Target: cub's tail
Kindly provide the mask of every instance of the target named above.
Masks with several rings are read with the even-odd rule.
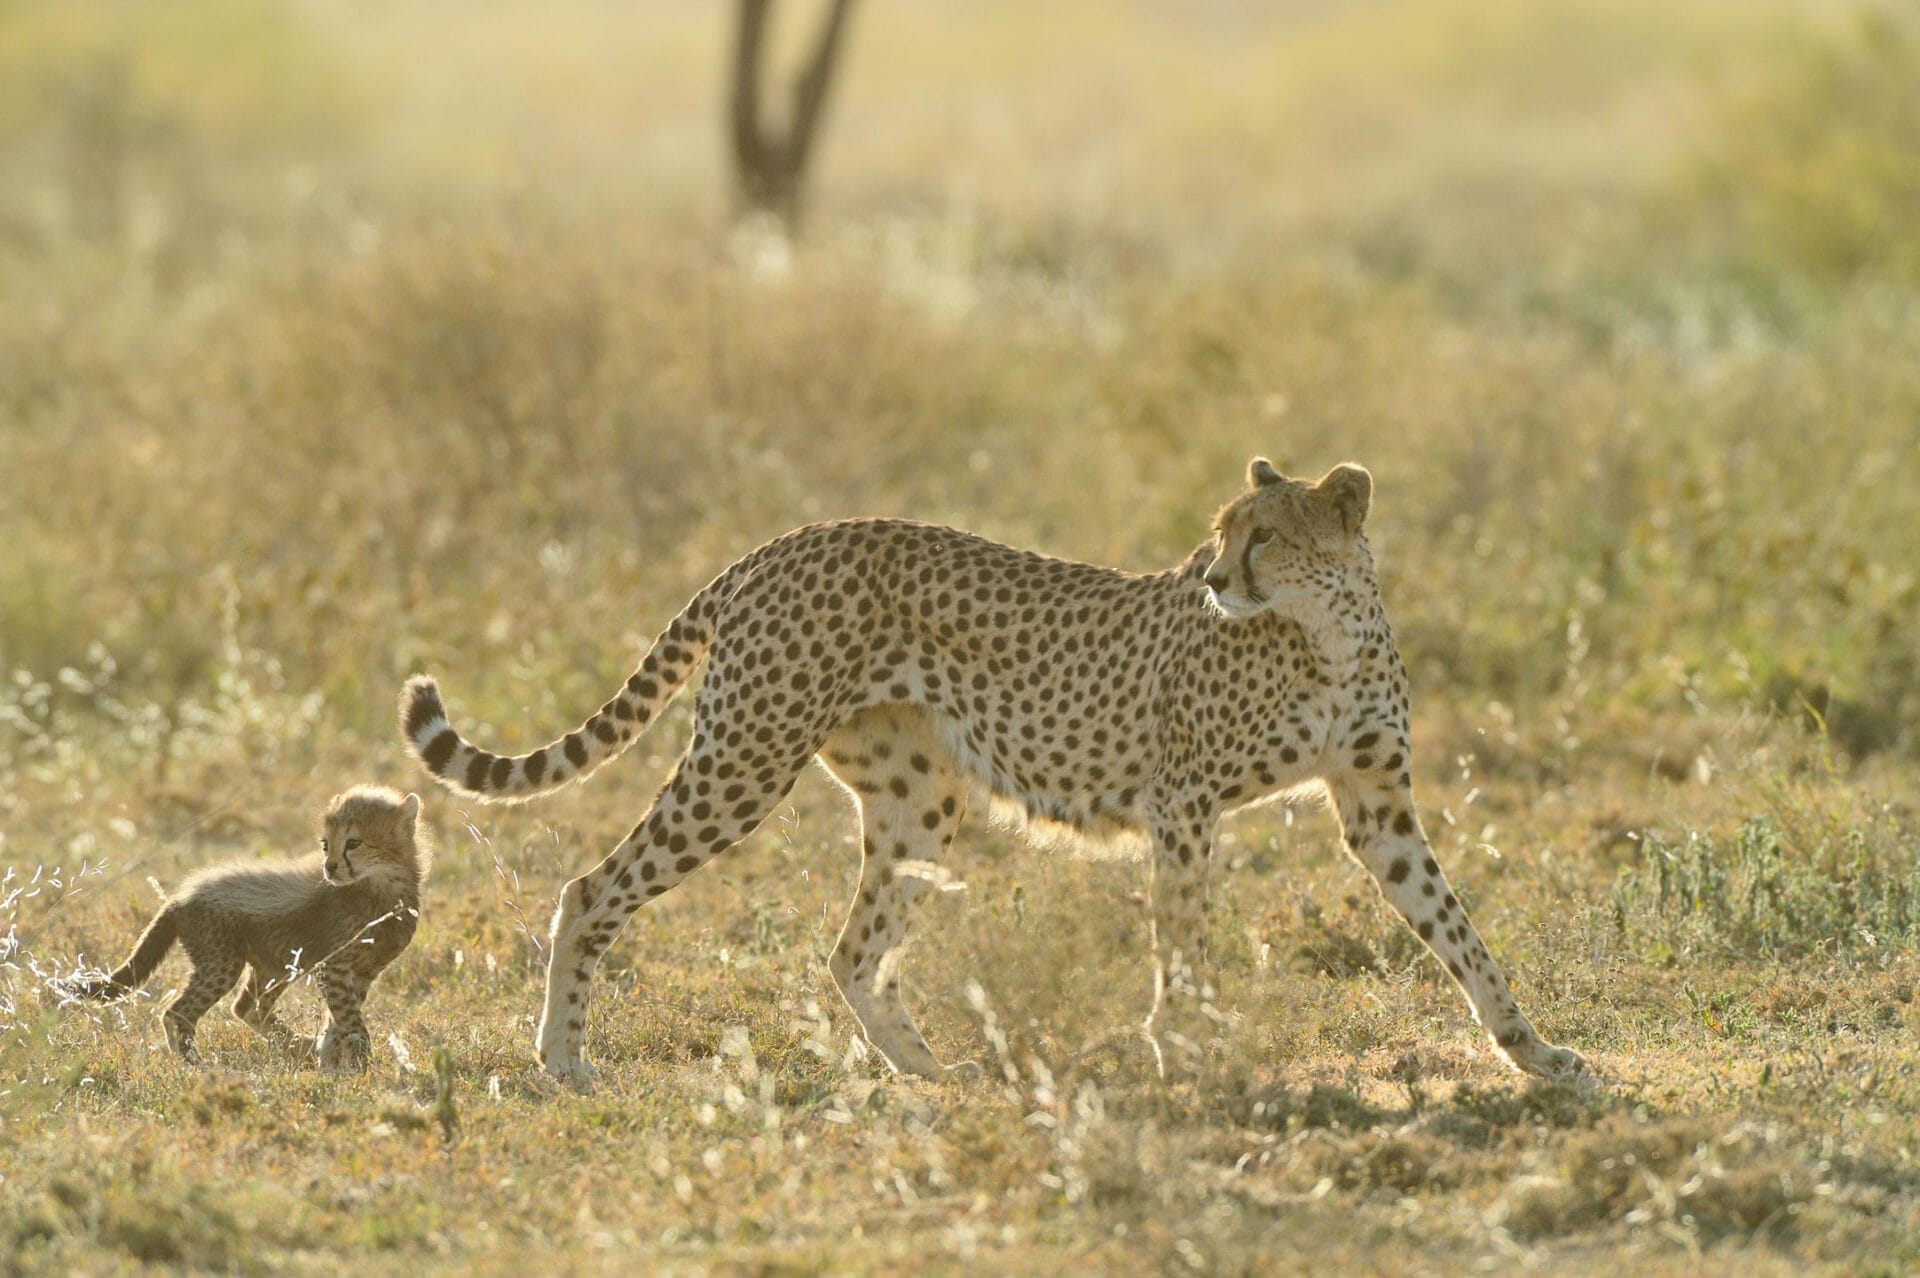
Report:
[[[79,999],[108,1002],[123,998],[143,986],[179,936],[174,904],[162,907],[140,937],[132,954],[122,966],[109,975],[70,982],[65,988],[68,994]]]
[[[418,674],[406,682],[399,699],[399,724],[409,749],[436,779],[453,791],[487,802],[521,803],[582,779],[622,752],[636,739],[687,681],[711,647],[716,618],[742,565],[737,565],[698,593],[655,641],[619,692],[579,727],[537,750],[518,756],[500,756],[471,745],[451,725],[434,678]]]

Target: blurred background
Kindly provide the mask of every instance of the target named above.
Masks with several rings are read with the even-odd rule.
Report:
[[[739,58],[751,4],[174,1],[152,6],[75,2],[0,4],[0,670],[0,746],[18,766],[60,758],[49,791],[133,769],[144,785],[208,751],[228,766],[358,741],[385,758],[392,691],[419,667],[451,675],[450,697],[514,745],[577,720],[694,588],[741,551],[803,520],[884,512],[954,523],[1018,544],[1141,570],[1176,562],[1258,452],[1301,474],[1358,459],[1377,476],[1372,541],[1425,716],[1519,726],[1529,770],[1552,779],[1593,758],[1680,780],[1710,774],[1726,733],[1762,722],[1823,738],[1837,766],[1910,768],[1919,749],[1920,21],[1906,5],[1785,0],[1169,0],[773,5],[751,73]],[[769,199],[766,173],[797,126],[812,127],[806,167]]]

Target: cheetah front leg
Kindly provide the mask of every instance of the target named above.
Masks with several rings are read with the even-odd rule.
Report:
[[[1351,778],[1332,787],[1349,852],[1374,876],[1384,896],[1432,950],[1466,994],[1476,1018],[1505,1057],[1518,1069],[1552,1079],[1570,1078],[1585,1069],[1578,1054],[1546,1043],[1518,1008],[1507,983],[1443,875],[1417,817],[1410,789],[1396,776]]]
[[[336,959],[321,968],[321,985],[328,1012],[328,1021],[316,1045],[316,1054],[321,1067],[364,1068],[369,1064],[371,1052],[370,1033],[361,1011],[372,976],[350,963]]]
[[[1170,1064],[1189,1067],[1197,1064],[1210,1029],[1205,1004],[1212,995],[1205,983],[1207,964],[1207,885],[1213,817],[1197,802],[1162,811],[1150,821],[1152,841],[1151,885],[1155,987],[1147,1027],[1162,1077],[1170,1073]]]

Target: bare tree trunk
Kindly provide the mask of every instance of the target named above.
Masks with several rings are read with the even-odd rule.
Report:
[[[731,101],[730,130],[739,205],[743,213],[767,212],[778,216],[791,232],[798,226],[801,208],[801,188],[854,0],[833,0],[810,57],[792,87],[792,105],[783,136],[775,133],[762,118],[762,81],[765,71],[764,41],[771,0],[739,0]]]

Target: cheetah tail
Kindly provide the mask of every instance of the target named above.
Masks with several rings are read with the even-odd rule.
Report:
[[[398,702],[399,725],[410,750],[433,776],[454,792],[490,803],[521,803],[582,779],[625,750],[640,735],[691,676],[712,642],[713,587],[694,598],[667,630],[659,636],[619,692],[579,727],[537,750],[518,756],[499,756],[472,745],[452,727],[434,678],[418,674],[406,682]]]
[[[179,936],[173,905],[162,907],[140,937],[131,955],[121,967],[107,976],[74,981],[67,985],[66,992],[75,998],[106,1002],[118,1000],[143,986]]]

